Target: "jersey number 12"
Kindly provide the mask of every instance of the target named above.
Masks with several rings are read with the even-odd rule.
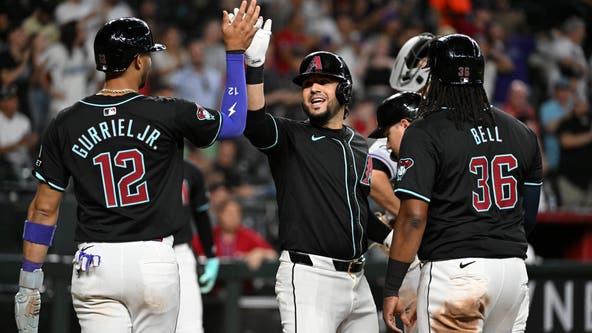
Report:
[[[512,176],[506,174],[518,166],[517,160],[513,155],[507,154],[502,155],[495,155],[490,161],[484,156],[473,157],[469,164],[469,169],[471,173],[477,175],[477,190],[472,192],[472,205],[477,212],[482,212],[487,211],[491,208],[493,196],[493,200],[499,209],[509,209],[514,208],[517,202],[517,180]],[[493,195],[491,193],[491,189],[493,189]]]
[[[144,161],[142,153],[136,149],[129,149],[131,150],[118,151],[112,161],[110,152],[106,152],[99,154],[93,158],[94,165],[98,165],[100,167],[104,193],[105,201],[108,208],[129,206],[144,203],[149,201],[148,190],[146,180],[142,181],[145,173]],[[131,166],[132,171],[120,178],[116,186],[113,171],[113,165],[122,168],[127,168]]]

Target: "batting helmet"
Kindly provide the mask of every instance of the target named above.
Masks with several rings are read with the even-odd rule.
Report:
[[[477,42],[468,36],[461,34],[451,34],[434,39],[430,44],[428,55],[429,59],[429,65],[432,77],[447,85],[479,85],[483,83],[484,67],[484,59]]]
[[[336,89],[336,97],[341,105],[345,105],[351,103],[352,93],[352,76],[344,60],[339,56],[330,52],[322,51],[317,51],[306,56],[301,63],[299,73],[293,80],[294,83],[301,86],[305,78],[312,75],[322,75],[331,77],[338,80],[339,83]]]
[[[413,92],[401,92],[384,99],[378,107],[376,111],[378,126],[369,136],[371,138],[378,138],[385,137],[384,133],[386,129],[404,119],[411,121],[415,119],[417,115],[417,111],[421,98],[420,94]]]
[[[392,88],[398,91],[417,91],[424,87],[427,82],[430,71],[428,65],[422,66],[421,60],[428,56],[429,42],[435,37],[430,33],[423,33],[409,39],[404,43],[395,60],[391,73],[389,81]]]
[[[136,18],[119,18],[107,22],[97,33],[94,42],[94,50],[96,66],[96,70],[107,72],[120,72],[125,71],[133,60],[140,54],[149,52],[165,50],[167,48],[163,45],[154,43],[151,30],[143,20]]]

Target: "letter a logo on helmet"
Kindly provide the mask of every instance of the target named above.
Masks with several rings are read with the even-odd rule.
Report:
[[[308,68],[307,68],[306,72],[322,72],[323,70],[323,68],[321,60],[319,56],[317,56],[319,55],[315,56],[309,64]]]

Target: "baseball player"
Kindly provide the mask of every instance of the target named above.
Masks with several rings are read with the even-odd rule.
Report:
[[[309,120],[297,121],[273,116],[265,111],[265,102],[263,90],[263,67],[267,43],[258,41],[257,35],[246,53],[247,63],[248,118],[245,134],[252,144],[266,154],[276,186],[279,211],[281,248],[280,264],[276,277],[276,292],[284,332],[378,332],[376,309],[367,281],[364,276],[364,254],[367,249],[368,237],[383,241],[391,230],[369,213],[367,196],[369,192],[372,168],[365,139],[343,123],[352,97],[352,79],[348,68],[341,57],[329,52],[320,51],[309,54],[301,61],[300,74],[292,80],[302,88],[302,105]]]
[[[150,52],[164,50],[165,46],[153,42],[151,31],[145,22],[136,18],[123,18],[109,21],[97,33],[94,44],[97,69],[106,72],[106,86],[96,94],[85,98],[64,110],[51,122],[45,133],[33,173],[40,182],[36,195],[30,205],[24,228],[23,262],[19,282],[20,288],[15,298],[15,316],[18,329],[23,332],[36,332],[39,320],[40,302],[39,289],[43,282],[42,265],[55,231],[61,199],[71,176],[78,205],[78,222],[74,238],[79,242],[73,269],[71,289],[74,307],[83,332],[174,332],[179,308],[179,276],[173,248],[173,233],[183,225],[180,190],[183,176],[182,151],[184,136],[198,147],[209,146],[215,139],[239,136],[242,132],[246,114],[246,93],[243,52],[249,45],[257,29],[253,27],[261,10],[253,0],[247,5],[246,1],[241,2],[239,19],[229,23],[228,13],[224,11],[222,29],[227,51],[227,72],[225,93],[222,98],[222,112],[207,109],[185,100],[147,97],[136,92],[143,85],[151,67]]]
[[[431,77],[425,97],[419,105],[418,118],[407,129],[402,139],[397,170],[395,194],[401,199],[386,277],[383,316],[387,326],[397,332],[402,332],[394,326],[394,316],[402,314],[403,322],[410,323],[399,300],[399,288],[416,253],[422,262],[417,304],[417,323],[419,332],[470,331],[475,332],[521,332],[525,330],[529,300],[525,262],[527,244],[525,235],[535,222],[542,179],[541,157],[535,134],[522,123],[490,105],[483,88],[483,57],[477,43],[467,35],[454,34],[436,38],[430,43],[428,55]]]
[[[419,101],[416,94],[401,94],[386,98],[377,109],[378,128],[368,137],[377,139],[369,147],[369,154],[372,159],[373,170],[370,196],[374,202],[386,210],[384,216],[392,228],[400,206],[400,201],[394,194],[393,186],[396,173],[398,153],[402,135],[410,123],[415,117]],[[398,53],[391,71],[390,84],[392,88],[399,92],[419,92],[423,91],[429,75],[429,67],[427,67],[427,53],[429,42],[435,37],[429,33],[423,33],[407,40]],[[401,289],[401,300],[413,315],[415,308],[417,287],[419,282],[419,261],[416,259],[409,269]],[[390,239],[383,243],[390,247]],[[417,332],[408,327],[406,332]],[[389,134],[393,135],[387,145]]]
[[[401,140],[405,132],[417,115],[417,109],[421,100],[421,95],[413,92],[401,92],[384,99],[378,107],[376,113],[378,124],[377,128],[368,137],[377,139],[370,149],[373,167],[371,194],[377,188],[386,193],[394,193],[391,183],[395,178]],[[419,262],[416,258],[410,267],[400,290],[400,300],[413,315],[415,307],[419,277]],[[418,332],[410,324],[406,332]],[[373,178],[377,174],[387,179]],[[395,198],[397,205],[397,214],[398,212],[399,199]],[[384,243],[390,247],[390,239]],[[387,184],[376,184],[380,181]],[[377,145],[378,141],[382,144]]]
[[[179,267],[180,287],[180,304],[176,330],[176,333],[203,332],[203,322],[202,317],[203,311],[201,293],[207,293],[211,291],[215,283],[219,267],[219,261],[216,257],[216,250],[214,245],[212,229],[208,211],[209,203],[204,176],[197,166],[185,159],[183,166],[182,200],[184,213],[183,220],[188,222],[175,233],[173,247]],[[199,278],[199,284],[196,270],[197,262],[191,244],[193,233],[191,222],[193,220],[206,257],[207,257],[203,272]]]
[[[388,110],[391,106],[398,108],[392,100],[386,98],[379,107],[383,111],[377,112],[377,116],[382,113],[383,120],[382,129],[377,129],[369,138],[377,138],[368,149],[373,162],[372,181],[370,196],[376,203],[386,210],[390,217],[396,217],[401,202],[395,197],[391,182],[394,178],[396,166],[396,158],[392,158],[392,151],[387,147],[386,138],[383,134],[387,127],[395,123],[383,123],[391,120]],[[426,65],[427,47],[434,35],[428,33],[423,33],[406,41],[397,55],[392,69],[389,84],[398,92],[421,92],[427,82],[429,70]]]

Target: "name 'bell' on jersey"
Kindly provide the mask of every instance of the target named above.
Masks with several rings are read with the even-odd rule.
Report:
[[[496,125],[490,128],[463,123],[461,129],[457,129],[454,122],[447,118],[447,111],[437,112],[416,121],[407,129],[403,138],[397,172],[395,193],[400,197],[410,197],[428,202],[428,219],[423,239],[418,254],[421,260],[441,260],[468,257],[518,257],[525,258],[527,245],[526,237],[522,225],[524,220],[522,209],[512,209],[523,205],[522,198],[519,194],[523,186],[540,186],[542,182],[542,163],[536,136],[527,126],[500,110],[492,108]],[[525,143],[520,145],[511,145],[515,142]],[[412,148],[405,141],[413,142]],[[443,154],[444,146],[447,153]]]
[[[158,239],[172,234],[187,221],[181,216],[182,208],[180,190],[182,186],[183,170],[182,148],[184,135],[198,147],[208,146],[213,143],[221,127],[220,112],[210,111],[194,103],[176,99],[149,97],[133,93],[115,97],[96,95],[85,98],[59,114],[49,125],[33,172],[34,176],[59,191],[64,191],[71,175],[75,180],[74,191],[78,200],[77,216],[79,221],[75,235],[76,242],[121,242]]]

